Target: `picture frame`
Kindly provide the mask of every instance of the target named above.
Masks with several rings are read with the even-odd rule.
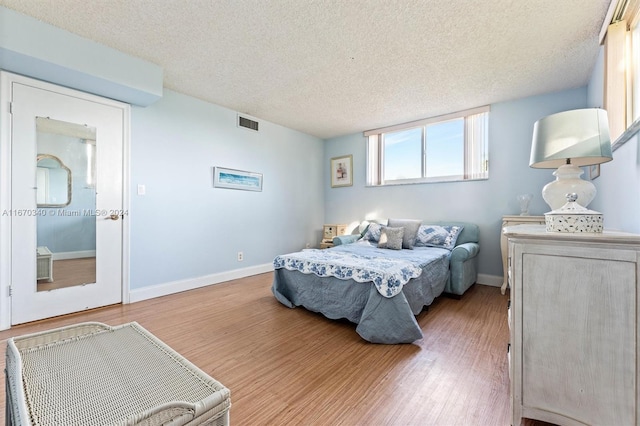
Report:
[[[215,166],[213,173],[213,186],[216,188],[221,188],[252,191],[262,191],[263,183],[263,177],[262,173],[252,172]]]
[[[589,168],[589,174],[590,180],[593,180],[600,176],[600,164],[596,164],[594,165],[590,165]]]
[[[331,158],[330,165],[331,187],[333,188],[338,187],[353,186],[353,160],[352,155],[345,155],[343,156]]]

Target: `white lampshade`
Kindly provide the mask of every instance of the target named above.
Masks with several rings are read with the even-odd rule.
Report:
[[[546,185],[543,191],[543,197],[552,210],[557,210],[566,203],[566,194],[575,192],[578,196],[577,203],[585,207],[592,201],[596,193],[595,187],[591,182],[579,179],[583,171],[578,167],[604,163],[612,160],[611,142],[609,133],[607,111],[600,109],[593,108],[566,111],[548,116],[537,121],[534,126],[530,162],[530,168],[559,168],[553,173],[557,180]]]

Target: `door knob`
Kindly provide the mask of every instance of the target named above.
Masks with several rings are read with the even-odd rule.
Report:
[[[119,215],[115,214],[111,214],[110,216],[105,219],[117,220],[119,219]]]

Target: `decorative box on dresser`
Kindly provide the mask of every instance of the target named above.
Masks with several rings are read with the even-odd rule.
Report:
[[[523,417],[564,425],[638,425],[640,410],[638,399],[640,341],[638,336],[639,312],[638,282],[640,251],[640,235],[609,231],[601,233],[547,233],[544,226],[520,225],[504,228],[504,234],[508,239],[510,291],[509,325],[510,330],[509,365],[512,425],[520,425]]]
[[[506,227],[524,224],[534,225],[545,224],[545,216],[513,215],[505,215],[502,219],[502,224],[501,231]],[[502,231],[500,240],[503,270],[503,283],[501,287],[501,293],[505,294],[508,284],[508,274],[507,255],[508,257],[507,248],[507,238]]]

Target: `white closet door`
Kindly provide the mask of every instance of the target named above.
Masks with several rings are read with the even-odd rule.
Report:
[[[123,208],[123,153],[125,130],[129,110],[127,105],[29,79],[20,79],[11,83],[11,287],[11,323],[16,324],[122,302],[123,252],[123,221],[129,218]],[[48,169],[48,179],[38,179],[38,168]],[[65,180],[70,175],[68,188]]]

